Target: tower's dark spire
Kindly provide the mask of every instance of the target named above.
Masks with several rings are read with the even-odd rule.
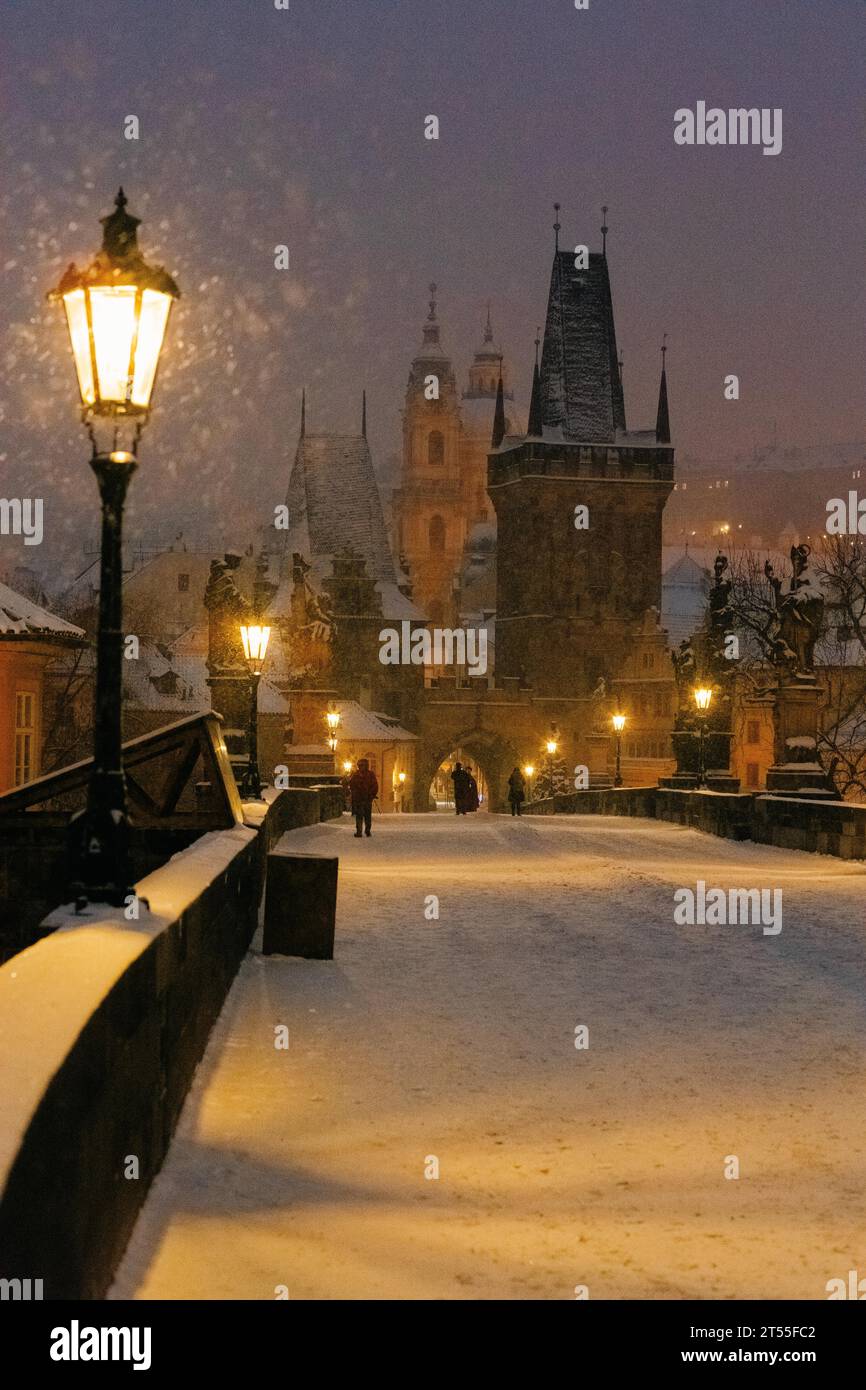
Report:
[[[554,205],[556,219],[554,224],[555,238],[555,252],[559,253],[559,233],[561,229],[561,224],[559,220],[559,214],[561,205],[557,201]]]
[[[492,449],[498,449],[505,435],[506,425],[504,403],[504,390],[502,372],[502,359],[500,356],[498,382],[491,443]]]
[[[601,229],[603,239],[602,254],[606,259],[606,242],[607,234],[609,229],[607,225],[607,219],[608,205],[602,206],[603,222]]]
[[[306,395],[305,388],[302,388],[301,416],[300,429],[300,435],[303,439],[305,435],[306,429]]]
[[[528,436],[541,437],[543,432],[543,426],[541,396],[541,383],[539,365],[540,327],[538,327],[535,342],[535,358],[528,423]]]
[[[367,434],[367,415],[366,392],[365,389],[362,393],[362,424],[361,429],[362,437],[366,440]]]
[[[491,305],[488,299],[487,306],[487,315],[484,333],[484,343],[492,343],[493,339],[493,333],[491,321]]]
[[[671,443],[669,412],[665,361],[667,349],[666,344],[667,335],[665,332],[661,349],[662,367],[658,403],[656,430],[657,443]]]

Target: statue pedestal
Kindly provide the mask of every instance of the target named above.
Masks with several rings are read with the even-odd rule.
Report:
[[[223,671],[216,674],[209,674],[206,680],[212,695],[212,707],[223,719],[222,732],[230,762],[238,780],[246,767],[249,755],[248,736],[251,697],[249,676],[243,671]]]
[[[802,677],[780,685],[775,692],[774,709],[774,764],[767,771],[767,790],[770,794],[801,796],[832,800],[837,799],[836,793],[828,788],[827,777],[817,758],[818,711],[821,692],[813,678]]]
[[[612,735],[605,733],[590,733],[586,739],[586,752],[590,786],[595,788],[613,785],[614,746]]]

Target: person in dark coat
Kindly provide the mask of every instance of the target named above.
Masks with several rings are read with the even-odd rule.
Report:
[[[526,785],[523,775],[518,767],[514,768],[508,779],[508,799],[511,805],[511,816],[522,815],[522,805],[526,795]]]
[[[368,759],[361,758],[358,762],[357,767],[349,779],[349,788],[351,800],[351,809],[356,821],[355,837],[362,837],[362,831],[367,837],[371,836],[372,804],[378,793],[379,788],[375,772],[370,768]]]
[[[451,776],[454,786],[455,813],[459,815],[466,814],[467,808],[468,780],[468,774],[459,761],[457,761],[451,773]]]
[[[467,769],[466,773],[467,779],[466,790],[465,809],[467,813],[477,812],[480,802],[476,779],[472,773]]]

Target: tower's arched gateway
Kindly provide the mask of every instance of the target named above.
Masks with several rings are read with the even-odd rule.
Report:
[[[467,687],[457,687],[453,678],[442,678],[436,687],[426,691],[419,723],[413,810],[431,810],[430,790],[440,766],[459,748],[481,771],[487,786],[490,811],[506,810],[507,780],[513,768],[531,763],[538,766],[552,723],[556,723],[564,757],[572,766],[580,747],[585,747],[584,733],[591,703],[586,699],[539,699],[513,679],[500,686],[489,690],[482,679]],[[607,758],[606,739],[602,758]]]

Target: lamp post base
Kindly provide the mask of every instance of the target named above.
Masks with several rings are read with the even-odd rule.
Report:
[[[108,805],[91,806],[73,816],[69,824],[67,842],[69,870],[69,891],[78,906],[88,903],[104,903],[114,906],[125,906],[135,894],[129,859],[129,822],[125,811]]]

